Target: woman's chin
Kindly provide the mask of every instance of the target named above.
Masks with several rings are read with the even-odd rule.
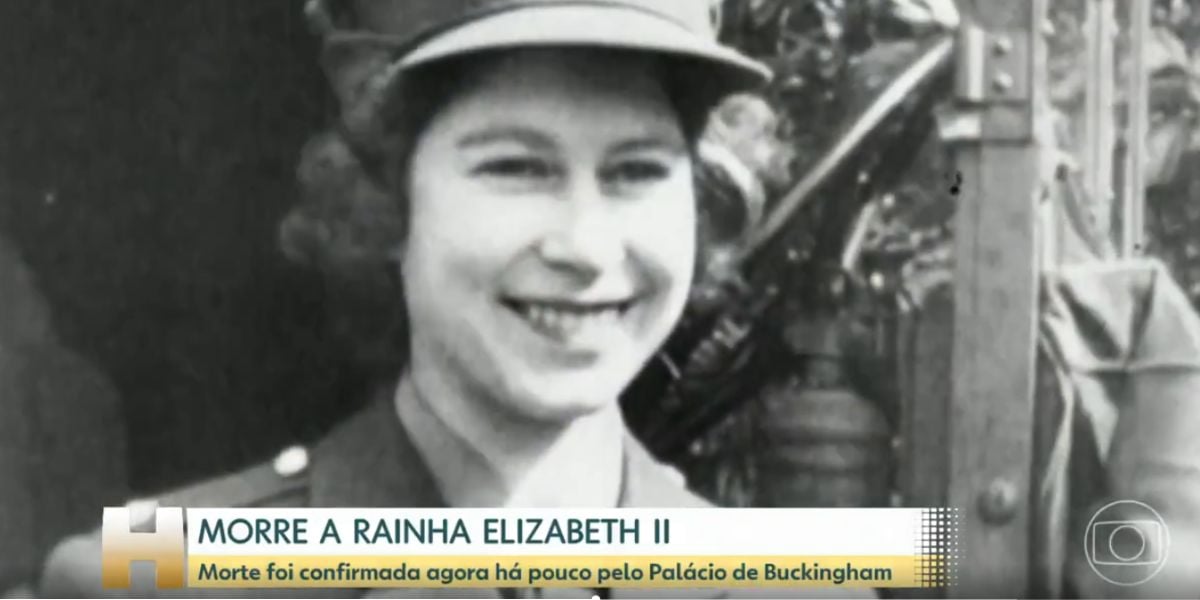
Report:
[[[512,391],[505,399],[509,409],[522,417],[541,422],[566,424],[578,419],[616,406],[622,387],[613,385],[598,385],[589,383],[583,378],[546,378],[540,377],[532,381],[515,382]]]

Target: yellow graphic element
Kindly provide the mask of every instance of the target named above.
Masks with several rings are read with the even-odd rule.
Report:
[[[159,589],[169,589],[182,588],[184,584],[185,558],[186,543],[184,525],[184,512],[182,508],[157,508],[154,512],[156,530],[152,533],[134,533],[131,524],[140,520],[131,519],[131,508],[105,508],[103,512],[102,531],[102,587],[106,589],[128,589],[131,584],[131,564],[135,561],[148,561],[156,564],[156,584]]]
[[[930,557],[908,556],[430,556],[311,556],[293,555],[259,556],[195,555],[189,557],[188,583],[193,588],[545,588],[833,588],[922,588],[919,563]],[[747,577],[752,569],[755,577]]]

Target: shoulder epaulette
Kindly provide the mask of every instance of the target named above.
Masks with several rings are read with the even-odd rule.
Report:
[[[301,506],[306,501],[308,488],[309,457],[307,449],[301,446],[294,446],[283,451],[274,458],[239,471],[168,492],[150,500],[161,506],[231,508],[268,506]]]

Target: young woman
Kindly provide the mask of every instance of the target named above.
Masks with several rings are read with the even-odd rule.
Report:
[[[402,359],[377,399],[313,448],[290,448],[274,462],[157,499],[164,506],[614,507],[703,505],[671,470],[655,462],[627,432],[617,397],[662,344],[679,320],[704,255],[693,156],[709,110],[724,96],[765,82],[765,68],[715,43],[712,3],[704,0],[354,0],[311,4],[310,13],[327,31],[326,65],[344,109],[337,133],[314,144],[302,173],[310,194],[285,227],[285,247],[360,272],[372,264],[392,276]],[[97,537],[69,541],[54,552],[44,578],[45,590],[64,596],[98,592]]]

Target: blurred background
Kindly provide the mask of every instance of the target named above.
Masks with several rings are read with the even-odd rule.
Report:
[[[27,335],[27,343],[56,344],[89,362],[112,382],[128,430],[129,482],[138,491],[169,486],[243,463],[328,422],[339,406],[345,369],[320,336],[324,309],[321,288],[311,274],[289,266],[276,247],[276,227],[296,196],[295,167],[303,141],[326,124],[327,93],[299,2],[290,1],[169,3],[135,0],[14,0],[0,3],[0,221],[6,283],[16,270],[26,273],[29,284],[2,288],[5,329],[45,319],[50,326]],[[52,379],[64,374],[50,372],[37,375]]]

